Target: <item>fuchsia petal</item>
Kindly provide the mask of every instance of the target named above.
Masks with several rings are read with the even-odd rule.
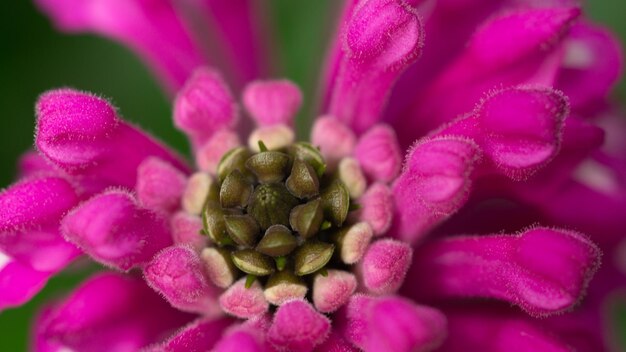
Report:
[[[572,308],[582,297],[587,285],[600,264],[601,253],[598,247],[584,236],[574,232],[547,228],[534,228],[517,235],[497,235],[477,237],[459,237],[436,241],[426,245],[415,254],[415,259],[407,278],[406,292],[418,297],[440,298],[459,297],[485,297],[501,299],[519,306],[532,316],[543,316],[555,314]]]
[[[368,249],[360,265],[360,269],[362,276],[364,286],[371,292],[378,294],[391,294],[398,290],[402,284],[412,261],[412,248],[406,243],[390,239],[382,239],[371,244]]]
[[[397,122],[403,126],[396,126],[403,143],[409,142],[414,138],[445,123],[470,110],[485,92],[495,88],[526,84],[539,84],[549,86],[553,84],[560,61],[560,42],[573,22],[580,14],[580,8],[553,7],[515,11],[492,19],[476,32],[463,52],[458,58],[430,87],[426,93],[414,100],[412,112],[404,112],[404,118]]]
[[[406,299],[394,296],[375,298],[359,295],[352,298],[350,302],[342,311],[341,329],[345,338],[356,346],[366,351],[395,351],[399,352],[422,351],[430,351],[437,348],[443,341],[446,335],[446,317],[436,309],[424,306],[416,305]]]
[[[558,74],[555,86],[563,91],[570,99],[574,109],[589,108],[592,104],[603,103],[618,80],[621,74],[623,66],[622,49],[619,41],[607,29],[585,22],[574,24],[565,43],[565,55],[561,69]]]
[[[326,160],[332,166],[336,165],[341,158],[351,155],[356,144],[356,137],[354,133],[350,128],[340,121],[332,117],[327,116],[323,116],[316,119],[311,134],[311,141],[314,146],[318,147]]]
[[[174,122],[176,127],[187,134],[194,146],[198,147],[205,143],[216,131],[226,128],[233,128],[237,122],[238,114],[236,103],[228,87],[218,72],[207,68],[198,68],[178,93],[174,103]]]
[[[339,270],[328,270],[327,275],[316,275],[314,279],[312,299],[316,309],[323,313],[327,313],[334,312],[346,303],[355,291],[357,287],[357,281],[355,276],[350,272]]]
[[[222,336],[223,332],[232,324],[232,320],[227,317],[212,319],[202,318],[192,322],[177,332],[166,341],[158,345],[151,346],[147,351],[154,352],[205,352],[212,349]]]
[[[366,175],[375,181],[389,182],[393,181],[401,169],[402,157],[395,132],[387,125],[381,125],[375,126],[365,133],[359,140],[354,152],[357,159]]]
[[[201,234],[200,232],[203,226],[201,217],[191,215],[183,211],[181,211],[173,215],[170,219],[170,226],[174,243],[177,244],[187,245],[195,249],[196,251],[200,251],[208,245],[208,237]]]
[[[45,93],[38,100],[36,110],[38,119],[37,123],[36,144],[40,152],[57,166],[71,174],[90,192],[97,192],[109,186],[124,186],[130,188],[135,187],[138,165],[148,156],[156,156],[170,163],[180,170],[188,170],[181,159],[154,140],[130,125],[118,119],[115,110],[108,101],[90,94],[68,89],[60,89]]]
[[[360,351],[336,332],[331,332],[330,336],[326,340],[326,341],[317,347],[314,351],[321,352],[356,352]]]
[[[227,128],[225,128],[214,132],[210,138],[195,151],[195,158],[197,166],[201,170],[215,175],[222,156],[232,149],[241,145],[241,142],[237,133]]]
[[[359,198],[358,203],[360,204],[361,208],[357,214],[359,219],[368,223],[373,231],[374,236],[380,236],[386,233],[391,225],[393,219],[394,207],[393,196],[391,190],[387,185],[380,183],[375,183],[369,187],[365,193]]]
[[[160,294],[174,307],[184,311],[198,313],[208,316],[214,315],[220,311],[216,301],[217,289],[209,281],[205,272],[203,263],[200,258],[198,253],[186,246],[171,246],[158,253],[144,269],[144,276],[149,285]]]
[[[75,244],[95,260],[105,265],[125,270],[144,265],[159,251],[172,243],[171,237],[166,220],[159,215],[138,205],[135,199],[125,191],[111,190],[96,196],[83,203],[69,213],[63,220],[61,224],[62,231],[67,240]]]
[[[423,41],[423,29],[416,10],[404,2],[395,0],[370,0],[361,2],[354,8],[344,30],[343,36],[344,46],[342,59],[332,92],[329,109],[329,113],[359,132],[364,131],[378,120],[393,85],[401,73],[419,57]]]
[[[168,163],[154,157],[150,157],[141,163],[137,171],[138,172],[136,190],[138,199],[142,205],[155,211],[172,212],[180,207],[181,198],[186,184],[186,175]]]
[[[270,352],[275,351],[268,342],[266,338],[267,331],[271,324],[271,319],[269,314],[265,314],[248,320],[238,325],[234,325],[224,333],[222,338],[212,351],[215,352],[247,351],[254,352]]]
[[[46,173],[51,174],[57,172],[49,162],[38,152],[34,150],[30,150],[22,154],[18,162],[18,178],[23,178],[36,175],[40,173]]]
[[[170,332],[189,321],[191,317],[175,310],[149,289],[139,278],[113,273],[102,273],[94,276],[79,286],[68,298],[44,312],[37,321],[35,332],[38,350],[54,346],[59,350],[67,350],[103,352],[108,351],[135,351],[157,341]]]
[[[415,145],[408,154],[404,170],[393,185],[393,192],[395,204],[395,211],[393,226],[390,233],[404,241],[413,243],[419,240],[428,230],[454,213],[466,202],[471,184],[470,176],[474,167],[480,156],[480,151],[478,147],[473,141],[457,137],[449,136],[423,140]]]
[[[242,319],[251,318],[263,314],[269,309],[269,305],[264,296],[263,289],[259,282],[255,281],[250,288],[245,287],[246,283],[246,278],[242,278],[231,286],[220,296],[219,301],[220,306],[225,312]]]
[[[16,261],[0,251],[0,312],[6,308],[18,306],[27,302],[44,287],[48,279],[53,274],[50,272],[42,272],[36,271],[31,268]]]
[[[270,80],[266,81],[257,81],[249,83],[244,90],[243,95],[243,103],[246,109],[259,126],[266,126],[280,124],[291,126],[296,115],[302,103],[302,94],[298,86],[288,80]]]
[[[479,105],[470,117],[456,121],[441,131],[443,135],[452,134],[473,138],[483,150],[484,154],[502,173],[515,180],[522,180],[527,178],[554,158],[558,152],[561,144],[563,126],[563,122],[569,113],[569,106],[567,98],[560,92],[549,88],[533,87],[514,87],[493,92]]]
[[[79,198],[74,188],[66,179],[61,177],[40,175],[17,183],[0,193],[0,248],[9,256],[35,271],[58,271],[79,255],[80,251],[73,245],[64,240],[58,230],[58,223],[65,214],[79,202]]]
[[[539,321],[530,319],[507,312],[500,312],[481,306],[480,309],[451,309],[445,313],[448,320],[449,333],[451,337],[444,342],[442,350],[452,352],[461,352],[475,350],[490,351],[532,352],[536,351],[555,352],[565,352],[574,350],[555,335],[545,329]]]
[[[205,58],[202,54],[202,50],[194,40],[183,22],[176,12],[171,1],[165,0],[37,0],[38,4],[55,22],[61,29],[73,32],[94,32],[120,41],[131,47],[147,60],[162,79],[166,87],[171,91],[176,91],[190,74],[194,68],[207,63]]]
[[[308,302],[301,300],[294,300],[285,303],[279,307],[274,315],[274,321],[268,332],[268,339],[278,350],[285,351],[312,351],[315,346],[323,342],[329,334],[331,326],[328,318],[317,312]]]

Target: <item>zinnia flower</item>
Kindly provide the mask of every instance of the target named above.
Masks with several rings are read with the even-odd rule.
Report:
[[[23,157],[20,180],[0,194],[2,266],[0,273],[0,309],[28,301],[51,277],[83,254],[111,269],[94,275],[65,299],[46,307],[34,327],[34,349],[44,351],[207,351],[425,351],[439,349],[449,351],[595,351],[608,348],[601,308],[609,292],[624,282],[611,260],[626,227],[626,156],[624,123],[606,97],[621,71],[620,49],[609,32],[581,18],[581,9],[570,1],[501,0],[441,1],[347,0],[327,61],[319,110],[309,140],[297,140],[292,128],[303,97],[298,87],[286,79],[263,79],[265,63],[252,1],[82,0],[39,0],[39,4],[64,30],[95,31],[127,43],[148,60],[171,93],[175,91],[174,124],[190,138],[195,167],[138,128],[122,120],[107,99],[65,87],[42,94],[37,103],[36,151]],[[593,281],[603,247],[610,260]],[[590,282],[589,297],[578,307]]]

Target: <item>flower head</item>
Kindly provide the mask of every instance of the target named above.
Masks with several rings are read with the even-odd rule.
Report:
[[[36,153],[24,158],[23,179],[2,193],[0,246],[5,254],[1,275],[0,306],[13,306],[30,299],[56,273],[82,253],[113,270],[89,279],[64,301],[42,311],[35,332],[37,349],[195,351],[269,350],[292,351],[335,350],[506,350],[513,345],[535,350],[602,349],[601,330],[581,336],[578,332],[600,326],[599,302],[623,277],[611,266],[598,276],[613,283],[590,287],[589,304],[574,313],[601,262],[601,254],[620,240],[626,196],[623,148],[610,145],[601,149],[603,133],[592,118],[612,114],[605,96],[620,72],[620,54],[610,34],[580,19],[581,9],[567,1],[430,2],[390,0],[347,1],[327,63],[321,107],[309,138],[298,140],[292,126],[304,96],[290,80],[252,80],[263,68],[248,0],[226,6],[213,1],[134,0],[126,2],[39,0],[40,5],[65,29],[97,31],[128,43],[151,62],[170,90],[175,90],[174,125],[188,136],[193,152],[195,167],[137,128],[123,121],[106,99],[68,88],[43,93],[37,104]],[[205,59],[191,30],[191,19],[206,19],[226,64],[223,74],[204,65],[222,62]],[[624,134],[622,126],[606,132]]]

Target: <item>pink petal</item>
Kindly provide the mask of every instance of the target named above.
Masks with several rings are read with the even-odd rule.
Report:
[[[173,215],[170,219],[170,227],[173,239],[175,244],[187,245],[193,248],[198,252],[207,246],[208,242],[207,236],[201,235],[200,232],[203,226],[201,218],[182,211]]]
[[[371,244],[368,249],[360,265],[364,286],[371,292],[378,294],[391,294],[398,290],[402,284],[412,261],[412,248],[406,243],[390,239],[382,239]]]
[[[569,231],[538,227],[516,235],[496,235],[476,237],[456,237],[431,243],[422,248],[414,256],[415,260],[407,278],[406,290],[415,297],[424,296],[437,298],[460,297],[484,297],[500,299],[519,306],[528,313],[534,316],[547,316],[568,310],[580,301],[589,282],[599,265],[601,253],[598,247],[583,235]]]
[[[160,294],[174,307],[184,311],[199,313],[207,316],[216,315],[220,311],[216,301],[217,290],[208,280],[201,260],[198,253],[186,246],[171,246],[158,253],[144,269],[144,276],[149,285]]]
[[[0,193],[0,248],[9,256],[35,271],[54,272],[63,268],[80,254],[79,250],[60,235],[58,229],[60,219],[80,201],[74,187],[63,177],[41,175],[22,180]]]
[[[316,119],[311,134],[311,141],[313,145],[319,148],[327,163],[334,167],[341,159],[352,154],[356,143],[356,137],[354,133],[350,128],[340,121],[330,116],[323,116]]]
[[[226,128],[232,128],[237,124],[238,112],[236,104],[228,87],[218,72],[208,68],[198,68],[186,82],[184,86],[177,95],[174,105],[174,123],[176,127],[187,134],[195,147],[202,146],[216,131]]]
[[[264,316],[253,318],[248,320],[244,323],[237,325],[235,325],[228,330],[212,351],[217,352],[244,351],[257,352],[268,352],[275,351],[266,339],[266,333],[269,326],[269,319]]]
[[[330,332],[330,322],[327,317],[319,313],[308,303],[302,300],[295,300],[285,303],[279,307],[274,315],[274,321],[268,332],[268,340],[279,350],[312,351],[316,345],[322,343]]]
[[[319,312],[326,313],[334,312],[346,303],[355,291],[357,287],[356,277],[351,273],[340,270],[328,270],[327,276],[316,274],[313,285],[313,295],[312,297],[315,307]]]
[[[415,9],[405,3],[393,0],[369,0],[360,3],[353,8],[343,31],[343,53],[332,90],[328,112],[358,132],[362,132],[378,121],[392,87],[401,73],[419,57],[423,41],[423,29]]]
[[[562,90],[570,99],[574,109],[587,109],[598,103],[603,103],[621,75],[623,64],[622,49],[619,41],[608,29],[585,22],[581,22],[573,26],[565,42],[565,56],[555,84],[557,88]]]
[[[41,154],[34,150],[30,150],[22,154],[18,162],[18,178],[23,178],[27,177],[34,176],[41,173],[46,173],[50,174],[56,171],[53,166],[49,163],[47,161]]]
[[[356,352],[360,351],[336,332],[331,332],[331,333],[324,343],[323,343],[316,348],[315,351],[322,352]]]
[[[87,191],[94,193],[110,186],[122,186],[130,188],[135,186],[138,166],[147,157],[156,156],[183,171],[188,169],[178,156],[168,150],[159,143],[130,125],[118,119],[116,112],[109,102],[96,96],[70,89],[60,89],[45,93],[40,97],[36,107],[37,121],[36,145],[40,152],[55,165],[74,176]]]
[[[392,182],[400,171],[402,160],[402,156],[395,132],[387,125],[379,124],[367,131],[359,140],[354,152],[357,159],[366,175],[375,181]]]
[[[174,329],[186,323],[191,317],[172,309],[159,297],[155,294],[138,278],[114,273],[102,273],[94,276],[82,284],[68,297],[57,305],[51,307],[40,316],[35,326],[35,338],[37,349],[52,348],[85,351],[135,351],[157,341]]]
[[[453,137],[438,137],[418,142],[409,152],[404,170],[393,185],[393,192],[395,203],[395,210],[393,226],[390,233],[404,241],[413,243],[421,239],[428,230],[454,213],[466,202],[471,185],[471,176],[475,163],[479,160],[480,151],[477,145],[471,140]]]
[[[194,68],[207,63],[199,43],[195,41],[184,22],[176,12],[172,2],[164,0],[77,0],[37,0],[39,7],[54,20],[55,24],[63,30],[71,32],[94,32],[119,41],[129,46],[149,63],[170,91],[174,91],[179,88],[190,74]]]
[[[237,133],[227,128],[216,131],[204,144],[202,144],[195,152],[195,156],[196,164],[200,170],[210,173],[214,175],[217,173],[217,167],[223,155],[232,149],[241,145],[241,142]]]
[[[164,342],[150,347],[146,351],[155,352],[205,352],[211,350],[223,335],[223,333],[232,323],[231,319],[225,317],[221,318],[200,318],[190,323],[178,331]]]
[[[61,224],[62,231],[67,240],[75,244],[95,260],[105,265],[125,270],[144,265],[160,250],[171,244],[172,240],[166,220],[159,215],[138,205],[135,199],[129,194],[120,190],[111,190],[94,197],[83,203],[69,213],[63,220]]]
[[[445,128],[439,133],[444,135],[451,134],[473,138],[483,150],[485,155],[498,170],[514,180],[524,180],[551,161],[558,153],[561,143],[564,119],[569,115],[569,106],[567,98],[560,92],[550,88],[520,87],[503,89],[489,94],[475,110],[471,117],[459,120]]]
[[[260,315],[264,313],[269,309],[269,305],[264,296],[263,289],[257,279],[249,288],[245,287],[246,283],[246,278],[242,278],[229,287],[219,298],[219,304],[225,312],[239,318],[245,319]]]
[[[365,193],[357,200],[361,207],[361,208],[357,214],[359,220],[367,222],[372,229],[374,236],[381,236],[387,232],[392,223],[394,211],[394,205],[392,193],[387,185],[380,183],[375,183],[369,187]]]
[[[282,124],[292,126],[294,118],[298,111],[302,103],[302,93],[297,85],[288,80],[270,80],[266,81],[257,81],[249,83],[244,90],[243,95],[243,103],[246,109],[259,126],[266,126],[278,124]]]
[[[139,166],[138,171],[136,190],[138,199],[142,205],[155,211],[172,212],[180,207],[181,199],[186,183],[186,175],[168,163],[160,159],[153,157],[145,159]]]
[[[27,302],[44,287],[49,277],[52,276],[52,272],[40,272],[33,269],[14,260],[0,251],[0,311],[10,307],[15,307],[23,304]]]
[[[374,298],[363,296],[354,296],[341,313],[342,319],[340,328],[345,338],[356,346],[366,351],[396,351],[400,352],[419,351],[430,351],[436,349],[443,341],[446,335],[446,317],[439,311],[429,307],[416,305],[406,299],[393,296]]]

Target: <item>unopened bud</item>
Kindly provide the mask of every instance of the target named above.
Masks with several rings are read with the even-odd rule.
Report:
[[[271,274],[275,271],[274,262],[271,258],[252,249],[244,249],[232,253],[232,259],[235,266],[245,273],[256,276],[266,276]]]
[[[359,198],[365,191],[367,185],[367,181],[357,160],[353,158],[347,157],[341,160],[338,167],[338,172],[339,178],[347,188],[352,199]]]
[[[295,138],[294,131],[288,126],[280,124],[281,125],[264,126],[253,131],[250,135],[248,141],[249,148],[255,152],[261,152],[258,141],[263,141],[263,142],[269,150],[276,150],[287,147],[294,142]]]
[[[213,242],[221,246],[232,243],[232,241],[228,235],[224,219],[224,211],[217,203],[209,202],[206,206],[203,212],[203,230]]]
[[[355,264],[362,258],[373,236],[373,232],[369,224],[365,222],[360,222],[353,225],[339,229],[333,236],[333,239],[337,247],[339,255],[342,261],[347,264]]]
[[[271,225],[266,231],[263,237],[256,247],[257,251],[273,257],[279,257],[284,256],[292,252],[297,247],[297,240],[286,226],[280,225]]]
[[[234,265],[231,258],[229,250],[211,247],[204,249],[201,254],[201,256],[206,265],[208,275],[210,280],[217,286],[221,288],[227,288],[233,283],[237,276],[237,269]]]
[[[330,260],[334,251],[334,246],[335,245],[319,241],[311,241],[304,244],[297,249],[294,255],[295,274],[301,276],[313,273],[323,268]]]
[[[245,208],[248,204],[253,191],[254,187],[244,175],[238,170],[233,170],[224,180],[220,189],[220,203],[223,208]]]
[[[226,229],[232,240],[241,246],[250,247],[254,246],[260,232],[260,228],[254,219],[249,215],[225,215],[224,218]]]
[[[323,175],[326,169],[326,164],[324,159],[318,148],[314,147],[312,144],[305,142],[300,142],[296,143],[288,147],[288,152],[294,159],[298,159],[303,161],[307,163],[313,167],[319,178]]]
[[[260,183],[274,183],[282,181],[288,174],[290,162],[290,157],[285,153],[274,151],[266,151],[254,155],[246,161],[246,166],[257,178]]]
[[[293,230],[299,233],[300,236],[304,238],[309,238],[316,234],[320,229],[324,219],[323,214],[322,201],[318,198],[305,204],[299,205],[293,208],[290,214],[289,222]]]
[[[244,175],[248,176],[248,171],[245,167],[245,163],[247,159],[251,156],[251,151],[244,147],[239,147],[231,150],[223,156],[219,163],[217,169],[217,173],[218,179],[221,183],[233,170],[238,170]]]
[[[217,188],[217,184],[209,174],[202,172],[197,172],[189,177],[182,197],[182,207],[187,213],[195,215],[200,215],[208,196],[211,192],[211,188]]]
[[[268,280],[265,286],[264,295],[267,301],[274,305],[280,306],[280,305],[289,300],[296,299],[301,299],[306,296],[308,289],[303,280],[292,272],[288,270],[284,270],[273,274]]]
[[[349,211],[350,201],[350,197],[348,191],[343,183],[338,180],[334,180],[327,188],[322,191],[321,198],[325,217],[329,219],[335,226],[341,226],[345,220]]]
[[[261,184],[255,189],[248,207],[248,213],[252,215],[260,225],[262,229],[266,229],[275,224],[279,224],[289,226],[289,216],[291,209],[299,203],[297,199],[289,192],[283,184]]]
[[[285,183],[288,190],[295,196],[301,199],[308,199],[318,195],[319,193],[319,180],[313,167],[306,162],[299,159],[296,159],[293,164],[290,174]]]

